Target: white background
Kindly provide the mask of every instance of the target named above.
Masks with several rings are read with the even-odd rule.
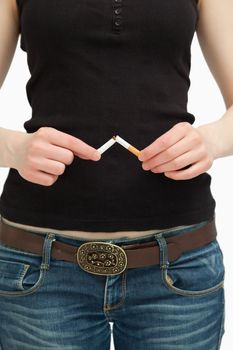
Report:
[[[212,177],[211,191],[216,201],[216,220],[218,232],[218,240],[224,255],[224,261],[226,270],[225,281],[226,313],[225,330],[225,334],[223,338],[221,350],[231,350],[233,341],[233,316],[232,312],[233,306],[233,273],[232,269],[233,253],[233,229],[231,225],[232,215],[233,181],[233,158],[230,156],[215,160],[211,168],[208,172]],[[191,85],[188,94],[188,111],[194,114],[196,118],[194,126],[205,124],[220,118],[226,111],[225,105],[219,88],[210,71],[202,53],[195,33],[191,48],[192,58],[191,72],[190,73]],[[10,69],[0,92],[0,126],[6,128],[24,131],[23,123],[31,117],[31,108],[27,100],[26,94],[25,85],[30,76],[27,64],[27,58],[26,53],[21,50],[18,44]],[[1,192],[8,172],[9,168],[0,168],[0,194]]]

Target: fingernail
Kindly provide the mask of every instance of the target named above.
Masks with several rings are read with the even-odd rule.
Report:
[[[138,159],[141,161],[145,160],[144,159],[144,155],[143,154],[139,154]]]
[[[146,167],[145,166],[143,162],[142,166],[143,170],[147,171],[150,170]]]
[[[99,160],[101,157],[101,156],[100,152],[96,151],[95,153],[94,151],[93,157],[95,160]]]

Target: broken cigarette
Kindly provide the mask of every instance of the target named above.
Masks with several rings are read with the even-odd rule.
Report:
[[[121,137],[117,135],[118,136],[113,136],[113,139],[127,149],[132,153],[137,156],[139,155],[140,151],[141,150],[139,150],[130,144],[122,138]]]
[[[117,141],[112,137],[111,139],[104,144],[99,148],[97,149],[101,154],[103,153],[109,148]]]

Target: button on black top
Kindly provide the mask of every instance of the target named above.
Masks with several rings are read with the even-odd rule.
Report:
[[[116,19],[114,22],[116,26],[120,26],[121,22],[122,22],[121,19]]]
[[[120,8],[118,8],[114,10],[115,14],[120,14],[122,11],[122,9]]]

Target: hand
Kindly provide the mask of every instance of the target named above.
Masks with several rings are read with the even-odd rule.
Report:
[[[83,159],[89,159],[95,161],[99,160],[101,157],[100,153],[94,148],[90,146],[81,140],[73,136],[60,131],[51,127],[42,127],[33,133],[25,133],[17,144],[17,149],[14,150],[14,164],[13,168],[17,169],[20,175],[28,181],[46,186],[52,185],[65,170],[66,165],[70,165],[73,161],[75,155]]]
[[[168,131],[155,140],[154,142],[139,152],[138,160],[143,161],[142,166],[143,170],[150,170],[155,173],[159,173],[164,172],[165,176],[175,180],[184,180],[193,178],[208,170],[212,165],[214,158],[214,150],[207,138],[205,140],[205,133],[201,127],[195,128],[188,122],[180,122],[174,126]],[[188,166],[189,166],[186,170],[179,170]]]

